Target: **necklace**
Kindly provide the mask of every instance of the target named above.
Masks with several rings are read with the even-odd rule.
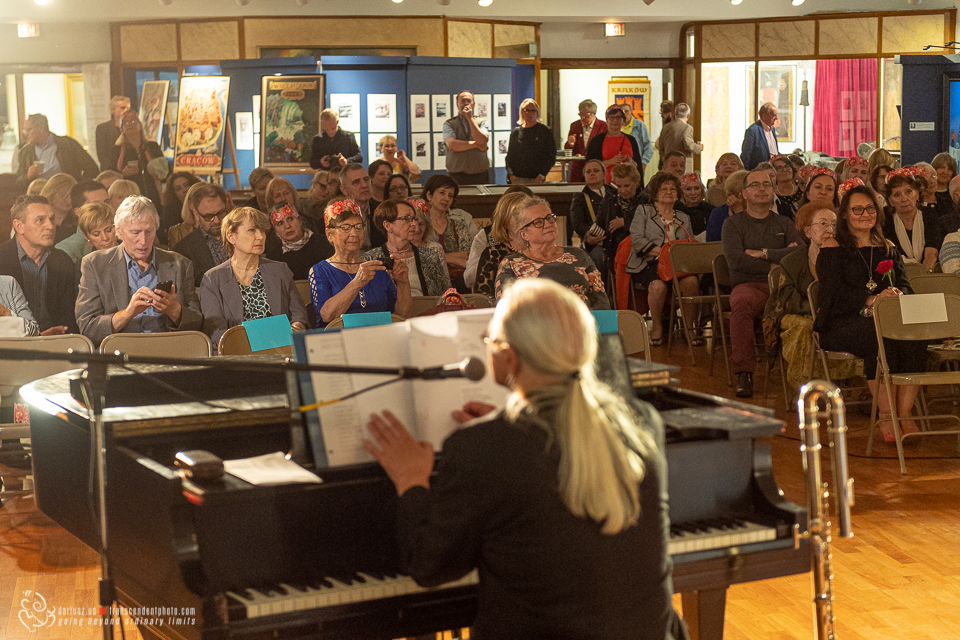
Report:
[[[871,267],[872,263],[872,255],[873,247],[871,244],[870,249],[870,254],[871,258],[869,264],[862,256],[857,249],[857,255],[860,256],[866,265],[870,276],[869,280],[865,285],[868,291],[871,293],[876,290],[877,286],[873,278],[873,271]]]
[[[407,246],[402,249],[391,249],[388,244],[386,247],[390,254],[390,255],[404,253],[411,251],[412,242],[408,242]]]
[[[366,308],[366,303],[364,291],[363,287],[360,288],[359,294],[360,304],[362,308]]]

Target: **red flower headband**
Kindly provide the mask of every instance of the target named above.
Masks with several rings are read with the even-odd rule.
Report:
[[[681,182],[682,185],[689,183],[697,184],[702,186],[702,183],[698,174],[693,172],[686,174],[682,177]]]
[[[868,167],[868,162],[866,159],[859,156],[854,156],[847,159],[846,164],[847,167],[860,165],[860,166]]]
[[[359,205],[354,201],[350,199],[344,199],[333,202],[325,208],[324,215],[326,227],[330,226],[331,221],[348,213],[351,215],[361,216],[361,211]]]
[[[864,186],[864,182],[859,178],[854,178],[844,181],[838,188],[838,197],[841,198],[846,194],[846,192],[855,187]]]
[[[770,161],[769,161],[771,165],[775,162],[779,160],[783,160],[789,163],[789,158],[787,155],[783,154],[778,154],[771,157]]]
[[[808,179],[813,172],[816,168],[814,165],[804,165],[798,169],[798,177],[804,180]]]
[[[299,216],[298,212],[288,204],[285,203],[281,206],[274,206],[271,211],[270,216],[271,224],[276,225],[286,218],[298,218]]]
[[[429,215],[430,208],[430,204],[426,200],[422,198],[417,198],[415,199],[410,199],[409,202],[415,209],[421,212],[426,215]]]
[[[917,175],[925,174],[923,167],[912,166],[910,167],[901,167],[888,172],[885,177],[885,184],[888,184],[893,177],[899,176],[907,178],[912,181]]]
[[[824,167],[816,167],[811,171],[810,176],[811,180],[818,176],[823,175],[829,176],[835,180],[836,178],[834,171],[828,168]]]

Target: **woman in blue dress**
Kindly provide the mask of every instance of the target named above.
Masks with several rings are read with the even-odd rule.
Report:
[[[345,313],[389,312],[404,316],[408,314],[411,302],[411,294],[406,264],[398,260],[389,271],[380,260],[362,261],[361,254],[365,224],[372,224],[372,220],[363,221],[358,203],[348,199],[336,199],[325,208],[326,236],[336,251],[333,256],[313,266],[308,274],[312,303],[316,311],[319,325],[324,326]]]

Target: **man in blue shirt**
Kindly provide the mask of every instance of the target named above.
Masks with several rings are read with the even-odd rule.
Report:
[[[20,186],[24,191],[32,180],[39,178],[49,178],[58,173],[66,173],[74,177],[77,182],[95,180],[100,168],[93,159],[76,140],[66,136],[56,136],[50,132],[47,117],[41,114],[32,114],[25,121],[21,131],[25,143],[18,153],[17,179]]]

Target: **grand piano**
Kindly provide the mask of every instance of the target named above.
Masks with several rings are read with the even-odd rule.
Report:
[[[227,460],[301,448],[304,431],[298,413],[287,406],[293,379],[280,372],[134,366],[111,373],[104,419],[107,425],[107,488],[109,555],[120,604],[133,609],[164,607],[163,614],[138,620],[143,636],[187,640],[318,638],[325,640],[389,639],[469,626],[476,611],[476,573],[435,589],[422,589],[401,572],[394,530],[396,498],[390,481],[376,465],[314,470],[322,483],[256,487],[230,475],[204,484],[181,478],[173,464],[177,451],[203,448]],[[683,595],[683,613],[696,640],[722,639],[726,587],[733,584],[806,572],[812,567],[808,543],[795,535],[805,528],[805,510],[785,500],[771,473],[770,439],[783,425],[763,409],[677,388],[658,386],[636,391],[664,415],[669,481],[674,588]],[[38,508],[86,544],[98,549],[94,501],[90,492],[90,437],[86,410],[70,393],[70,372],[43,379],[21,389],[30,409]],[[246,396],[253,387],[263,395]]]

